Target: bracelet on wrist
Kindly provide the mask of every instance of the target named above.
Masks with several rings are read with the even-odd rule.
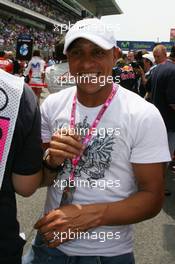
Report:
[[[44,154],[43,159],[43,166],[52,172],[59,172],[63,169],[64,165],[64,163],[61,164],[56,166],[57,167],[52,167],[52,166],[48,164],[47,159],[48,155],[49,157],[49,153],[48,149],[47,149]]]

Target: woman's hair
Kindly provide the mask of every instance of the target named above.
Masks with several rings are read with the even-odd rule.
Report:
[[[36,56],[40,57],[41,55],[40,54],[40,50],[34,50],[33,52],[33,56]]]

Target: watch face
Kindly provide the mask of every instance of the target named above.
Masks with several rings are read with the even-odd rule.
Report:
[[[29,48],[28,50],[28,45],[27,44],[23,44],[22,46],[21,44],[20,50],[21,51],[19,51],[21,55],[26,56],[28,54]]]

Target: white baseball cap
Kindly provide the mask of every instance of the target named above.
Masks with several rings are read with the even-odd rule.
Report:
[[[147,59],[152,62],[153,65],[155,63],[155,59],[154,59],[153,55],[149,54],[144,54],[142,57],[146,59]]]
[[[79,38],[84,38],[94,43],[104,49],[107,50],[117,46],[116,40],[113,32],[109,25],[105,25],[102,21],[96,18],[87,18],[89,19],[84,19],[77,22],[70,28],[65,37],[65,41],[63,53],[66,54],[68,48],[71,43],[75,40]]]

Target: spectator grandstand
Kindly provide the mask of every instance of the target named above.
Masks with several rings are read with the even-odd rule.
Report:
[[[113,5],[113,2],[105,0],[104,2],[104,6],[99,4],[97,6],[97,1],[94,1],[94,4],[89,3],[89,8],[90,6],[97,7],[93,10],[89,10],[87,6],[82,6],[82,1],[66,0],[21,0],[0,0],[0,50],[8,50],[15,51],[17,39],[20,34],[26,34],[30,35],[33,39],[34,49],[40,49],[45,57],[52,56],[54,51],[54,44],[61,38],[59,30],[54,31],[55,25],[59,26],[62,24],[70,25],[75,23],[76,21],[80,19],[83,11],[87,14],[84,16],[90,16],[97,15],[97,13],[103,14],[107,15],[106,10],[113,10],[113,12],[121,12],[118,8]],[[100,7],[101,11],[98,11]]]
[[[34,47],[32,48],[42,50],[42,53],[46,56],[52,55],[54,51],[54,44],[58,41],[60,37],[60,33],[53,30],[55,25],[49,24],[44,21],[35,21],[35,17],[26,17],[22,12],[15,15],[13,9],[0,9],[0,50],[10,50],[15,51],[16,47],[16,43],[17,39],[20,34],[26,34],[30,35],[33,39]],[[30,0],[26,1],[24,0],[11,0],[7,2],[11,2],[18,5],[19,5],[36,12],[41,14],[56,21],[63,23],[68,24],[68,22],[73,23],[79,18],[77,15],[70,12],[59,9],[59,5],[55,4],[55,6],[48,1],[44,0]]]
[[[63,23],[67,23],[69,19],[71,23],[75,23],[77,19],[78,18],[74,15],[72,15],[65,11],[63,14],[63,10],[60,9],[59,5],[57,5],[53,6],[52,4],[45,0],[27,0],[29,1],[21,0],[9,0],[12,2],[25,7],[38,13],[43,14],[48,17]]]
[[[31,35],[34,41],[34,48],[36,49],[40,49],[44,51],[48,51],[50,50],[54,51],[54,47],[55,41],[58,41],[59,37],[59,35],[53,32],[55,31],[50,32],[47,30],[43,31],[36,28],[20,24],[14,19],[12,18],[4,19],[0,18],[0,42],[1,50],[4,46],[6,50],[15,50],[16,48],[16,41],[19,35],[24,33],[27,34]]]

